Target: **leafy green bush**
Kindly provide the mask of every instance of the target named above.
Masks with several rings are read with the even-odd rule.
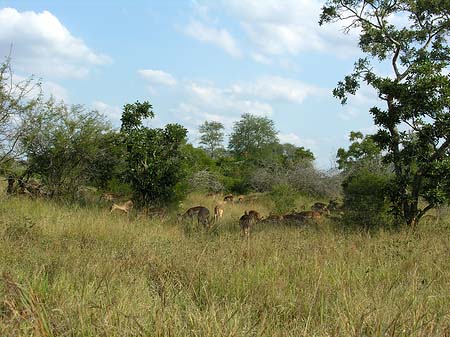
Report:
[[[269,195],[274,204],[273,208],[273,212],[277,214],[282,214],[286,213],[294,208],[297,195],[295,189],[291,186],[287,184],[278,184],[273,187]]]
[[[352,172],[343,182],[344,200],[345,213],[343,218],[344,224],[354,227],[373,228],[383,226],[383,227],[393,225],[392,217],[389,213],[389,207],[388,196],[386,192],[390,179],[390,175],[372,171],[368,168],[361,168]]]

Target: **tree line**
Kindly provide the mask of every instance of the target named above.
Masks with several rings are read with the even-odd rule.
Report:
[[[314,155],[310,150],[290,144],[280,144],[273,121],[266,117],[245,114],[235,123],[226,149],[224,145],[224,126],[218,121],[206,121],[199,127],[201,147],[197,148],[187,142],[187,130],[180,124],[169,124],[162,128],[152,128],[144,125],[143,120],[155,117],[150,102],[137,102],[124,105],[120,130],[116,130],[97,112],[78,105],[69,106],[53,99],[44,99],[39,82],[32,79],[13,81],[10,58],[1,64],[0,72],[0,167],[5,174],[20,171],[21,177],[37,176],[46,186],[51,197],[74,196],[80,185],[92,186],[105,190],[129,192],[141,207],[170,205],[181,199],[190,190],[249,192],[271,192],[278,196],[302,193],[324,198],[335,198],[342,193],[348,221],[370,226],[387,222],[415,227],[428,211],[450,202],[450,50],[448,43],[450,28],[450,6],[447,1],[404,0],[400,1],[352,1],[328,0],[323,7],[319,23],[342,22],[345,33],[355,29],[359,34],[359,46],[364,56],[356,60],[353,72],[338,83],[333,93],[343,104],[364,84],[375,89],[380,103],[369,110],[377,130],[375,134],[365,136],[359,132],[351,132],[349,149],[339,149],[337,153],[338,173],[330,174],[316,170],[313,165]],[[388,75],[374,67],[379,64],[390,67],[392,72]]]

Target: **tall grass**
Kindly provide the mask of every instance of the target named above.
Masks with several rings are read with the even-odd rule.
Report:
[[[434,225],[425,224],[414,233],[406,231],[366,233],[340,231],[335,224],[326,221],[302,227],[257,226],[248,241],[240,237],[238,219],[245,209],[256,209],[267,215],[271,206],[262,199],[252,204],[225,205],[225,219],[209,234],[195,227],[188,235],[172,214],[165,219],[154,219],[110,213],[106,208],[77,208],[40,200],[17,198],[3,198],[0,202],[0,336],[425,336],[450,336],[450,226],[447,217]],[[215,201],[194,194],[182,205],[183,209],[200,204],[213,208]]]

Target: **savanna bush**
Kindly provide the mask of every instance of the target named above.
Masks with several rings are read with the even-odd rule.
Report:
[[[192,174],[188,179],[189,190],[193,192],[205,192],[203,191],[211,192],[215,192],[215,193],[223,191],[225,186],[220,182],[218,174],[211,172],[207,170],[202,170]]]
[[[288,168],[284,168],[279,166],[275,166],[260,168],[254,171],[250,178],[250,185],[255,191],[262,192],[271,191],[276,185],[289,185],[299,194],[312,196],[320,198],[336,198],[340,196],[342,192],[341,184],[343,179],[338,173],[332,172],[323,172],[316,169],[310,161],[305,161]]]
[[[354,171],[346,177],[343,183],[344,201],[345,212],[343,219],[344,224],[351,227],[360,227],[366,229],[380,227],[390,227],[393,223],[393,216],[389,213],[390,205],[388,201],[387,188],[390,181],[390,176],[384,172],[372,171],[368,168],[361,168]]]
[[[287,184],[278,184],[273,187],[269,195],[273,203],[273,211],[277,214],[282,214],[286,213],[290,211],[295,207],[295,203],[298,196],[295,190],[291,185]]]

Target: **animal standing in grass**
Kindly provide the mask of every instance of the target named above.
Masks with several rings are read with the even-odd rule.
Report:
[[[190,218],[191,224],[195,216],[197,216],[197,219],[198,225],[202,224],[205,228],[209,228],[210,226],[210,213],[209,209],[203,206],[196,206],[191,208],[190,208],[184,213],[180,216],[180,220],[185,220]]]
[[[249,215],[247,211],[245,211],[244,215],[242,215],[239,221],[240,226],[242,231],[242,235],[247,238],[249,238],[250,234],[251,228],[255,220],[253,215]]]
[[[216,205],[214,208],[214,221],[215,223],[222,219],[223,217],[224,210],[221,205]]]
[[[122,204],[113,204],[110,209],[110,212],[112,212],[115,210],[117,210],[125,213],[125,214],[129,215],[129,212],[132,210],[133,206],[133,202],[130,200]]]

